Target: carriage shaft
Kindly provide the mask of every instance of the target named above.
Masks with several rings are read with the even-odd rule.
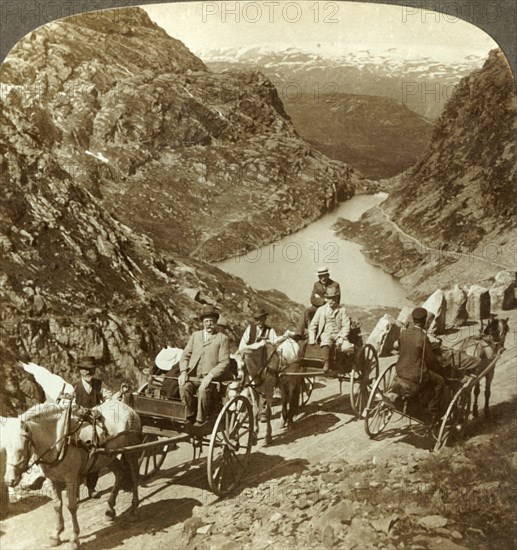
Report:
[[[187,434],[179,434],[173,437],[161,439],[157,441],[150,442],[112,449],[107,450],[105,449],[98,449],[96,453],[108,455],[126,453],[138,453],[144,450],[155,448],[164,447],[171,444],[189,440],[190,436]]]

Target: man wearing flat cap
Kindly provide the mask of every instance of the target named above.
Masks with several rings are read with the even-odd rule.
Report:
[[[323,366],[323,372],[327,372],[330,368],[330,364],[336,347],[342,352],[346,353],[353,349],[353,345],[348,339],[350,334],[351,326],[351,322],[346,310],[345,306],[339,303],[340,296],[339,291],[336,287],[328,287],[325,292],[324,299],[325,303],[320,307],[317,310],[309,325],[309,344],[313,344],[319,343],[322,349],[324,365]]]
[[[327,290],[333,288],[337,293],[337,300],[340,304],[341,298],[340,284],[330,278],[329,270],[326,266],[318,267],[316,274],[319,280],[314,283],[310,298],[311,306],[305,309],[299,320],[296,333],[301,337],[305,334],[305,329],[319,307],[325,305],[325,294]]]
[[[399,356],[396,367],[397,378],[396,385],[402,390],[402,394],[409,396],[414,395],[425,382],[433,385],[433,395],[428,405],[428,409],[434,420],[439,420],[440,404],[443,392],[444,380],[436,371],[440,367],[432,349],[432,345],[426,332],[428,321],[428,313],[425,308],[419,307],[412,311],[412,322],[407,327],[402,329],[399,339]],[[400,395],[396,392],[388,392],[385,397],[390,404],[394,404],[394,400]]]
[[[222,379],[228,371],[229,363],[229,342],[228,337],[217,329],[217,321],[220,315],[216,308],[210,305],[205,305],[202,310],[200,317],[204,329],[193,332],[183,352],[180,362],[180,370],[179,383],[180,395],[187,408],[187,418],[192,421],[195,419],[195,426],[201,426],[205,424],[210,411],[211,403],[211,393],[210,382]],[[198,398],[196,407],[196,391]]]

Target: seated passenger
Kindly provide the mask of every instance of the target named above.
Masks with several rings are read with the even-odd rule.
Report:
[[[187,408],[187,419],[192,422],[195,418],[195,426],[205,425],[211,406],[212,389],[209,382],[222,379],[227,373],[230,359],[229,354],[229,344],[228,337],[217,329],[218,311],[212,306],[208,305],[203,307],[200,317],[204,329],[193,332],[183,352],[180,362],[180,374],[178,380],[181,398]],[[198,396],[196,406],[196,391]]]
[[[434,386],[432,399],[427,407],[434,421],[438,420],[440,405],[445,380],[436,372],[440,367],[433,351],[432,345],[426,332],[428,314],[426,309],[420,307],[413,310],[412,315],[412,322],[407,327],[402,329],[399,338],[399,356],[396,367],[397,376],[395,386],[400,388],[403,395],[408,396],[414,395],[421,388],[424,383],[429,382]],[[384,396],[386,401],[392,405],[400,395],[395,391],[391,391]]]
[[[324,300],[325,304],[318,308],[309,325],[309,344],[314,344],[319,343],[322,349],[324,363],[323,368],[323,372],[327,372],[330,368],[330,361],[336,346],[343,352],[347,352],[352,350],[353,346],[348,339],[351,327],[350,319],[347,313],[345,306],[339,303],[340,295],[339,290],[334,287],[329,287],[325,292]]]
[[[315,282],[310,297],[311,306],[305,309],[299,320],[296,333],[302,338],[304,337],[305,329],[319,307],[325,305],[325,293],[327,289],[333,288],[337,290],[337,302],[340,303],[341,296],[340,293],[340,287],[338,283],[330,278],[328,267],[319,267],[317,273],[318,281]]]

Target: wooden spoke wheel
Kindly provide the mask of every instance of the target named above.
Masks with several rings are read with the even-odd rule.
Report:
[[[391,407],[384,402],[383,397],[392,387],[396,376],[396,364],[392,364],[383,371],[373,384],[364,413],[365,419],[365,432],[372,438],[380,434],[389,422],[394,411]]]
[[[147,480],[159,471],[164,462],[171,445],[166,444],[163,446],[157,446],[149,449],[143,450],[138,460],[139,468],[139,478],[143,480]],[[160,437],[154,434],[144,434],[142,443],[147,443],[159,441]]]
[[[221,411],[215,423],[210,439],[207,468],[209,488],[218,496],[226,496],[236,489],[241,478],[247,467],[254,438],[254,427],[252,406],[246,397],[239,395],[227,403]]]
[[[301,408],[305,406],[309,401],[313,390],[314,384],[314,379],[306,377],[302,377],[300,381],[300,392],[299,407]]]
[[[436,451],[445,445],[462,439],[467,421],[470,413],[471,399],[470,389],[466,388],[461,388],[454,396],[450,403],[439,427],[434,450]]]
[[[353,412],[359,417],[363,416],[374,381],[379,377],[379,363],[377,354],[375,348],[369,344],[365,344],[360,350],[350,373],[350,401]]]

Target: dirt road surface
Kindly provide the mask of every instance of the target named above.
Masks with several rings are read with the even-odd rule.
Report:
[[[297,419],[295,427],[292,431],[283,431],[277,409],[273,427],[275,436],[273,446],[263,447],[262,433],[251,457],[249,468],[242,484],[243,490],[232,499],[252,498],[253,488],[267,481],[273,486],[276,480],[304,469],[309,465],[341,456],[351,463],[363,462],[378,457],[386,458],[406,453],[428,453],[431,442],[391,430],[384,439],[376,441],[369,439],[365,433],[363,421],[355,419],[349,405],[348,386],[340,396],[338,380],[316,379],[316,387],[303,413]],[[78,515],[81,528],[81,546],[84,550],[115,549],[135,549],[180,548],[183,522],[192,516],[194,506],[209,506],[218,499],[206,487],[206,458],[202,458],[191,464],[192,450],[187,444],[181,444],[177,450],[169,454],[160,472],[148,482],[140,487],[141,502],[137,519],[132,522],[125,512],[129,508],[130,498],[128,493],[120,493],[117,509],[119,515],[113,523],[104,518],[108,491],[112,482],[111,474],[104,475],[98,483],[103,492],[100,500],[85,500],[80,505]],[[52,504],[46,495],[31,498],[24,505],[21,501],[12,507],[12,515],[0,524],[0,546],[1,550],[47,548],[54,521]],[[492,388],[491,406],[502,404],[516,397],[517,389],[516,351],[517,331],[517,313],[504,311],[504,317],[509,315],[510,330],[506,342],[506,350],[498,363]],[[451,345],[462,337],[477,332],[476,326],[462,328],[460,335],[451,336],[446,342]],[[67,548],[70,530],[69,516],[65,509],[66,527],[61,548]],[[381,367],[389,365],[394,358],[382,358]]]

